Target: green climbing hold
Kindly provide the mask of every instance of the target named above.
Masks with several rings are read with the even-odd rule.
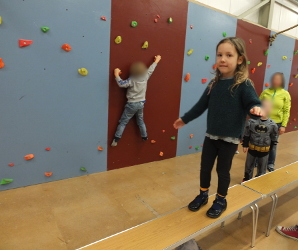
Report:
[[[174,136],[170,138],[172,139],[170,140],[175,140],[177,138]]]
[[[195,148],[196,150],[200,150],[198,149],[201,147],[197,146]]]
[[[294,55],[297,55],[298,54],[298,50],[296,50],[295,52],[294,50]]]
[[[297,129],[297,126],[293,127],[296,129]]]
[[[264,53],[264,54],[266,57],[269,53],[269,49],[267,49]]]
[[[13,179],[3,179],[0,181],[0,185],[3,185],[8,184],[14,181]]]
[[[247,61],[248,66],[251,62],[249,61]]]
[[[81,167],[80,170],[82,171],[86,171],[88,170],[84,167]]]
[[[132,21],[131,23],[131,27],[137,27],[138,23],[136,21]]]
[[[168,20],[168,23],[172,23],[173,22],[173,18],[171,16]]]
[[[222,33],[223,37],[226,37],[228,35],[226,34],[228,33],[224,32]]]
[[[208,61],[210,57],[207,55],[205,57],[206,62],[207,61]]]
[[[41,30],[45,33],[51,29],[48,27],[41,27]]]

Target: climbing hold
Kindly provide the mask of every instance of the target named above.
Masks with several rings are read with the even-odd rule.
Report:
[[[195,136],[192,134],[189,135],[190,139],[191,139]]]
[[[19,39],[19,47],[23,47],[31,45],[33,42],[34,41],[30,40]]]
[[[101,16],[101,18],[100,19],[104,21],[106,21],[106,17],[105,16]]]
[[[149,46],[148,40],[147,42],[146,40],[142,46],[143,49],[147,49]]]
[[[251,68],[251,73],[255,73],[256,69],[257,68],[253,68],[252,70]]]
[[[168,19],[168,23],[172,23],[173,22],[173,18],[171,17],[169,18]]]
[[[121,36],[117,36],[115,39],[115,43],[118,44],[120,44],[122,41],[122,37]]]
[[[103,147],[99,146],[96,148],[100,151],[103,151],[104,150]]]
[[[297,119],[295,118],[291,119],[294,121],[297,121]]]
[[[252,44],[252,39],[249,39],[249,44]]]
[[[48,27],[41,27],[42,32],[46,33],[46,32],[50,30],[50,28]]]
[[[165,130],[162,130],[163,133],[165,133]]]
[[[80,68],[79,70],[78,68],[78,73],[81,75],[85,76],[88,75],[88,70],[85,68]]]
[[[297,126],[295,126],[294,129],[297,129]]]
[[[189,55],[190,56],[193,52],[195,50],[191,49],[189,51],[188,49],[187,55]]]
[[[214,70],[217,69],[217,65],[215,63],[212,67]]]
[[[62,49],[68,52],[72,50],[71,46],[68,44],[63,44],[61,47]]]
[[[0,24],[2,24],[2,17],[0,15]]]
[[[192,149],[192,146],[189,146],[189,149]]]
[[[247,61],[248,66],[250,64],[252,63],[249,61]]]
[[[190,73],[187,73],[184,79],[187,83],[190,79]]]
[[[152,145],[153,144],[157,142],[155,140],[151,140]]]
[[[282,56],[283,61],[284,60],[287,59],[287,56]]]
[[[205,57],[206,62],[207,61],[208,61],[210,57],[207,55]]]
[[[223,37],[226,37],[228,35],[226,34],[228,33],[224,32],[222,33]]]
[[[294,78],[298,78],[298,74],[297,73],[294,77]],[[0,60],[1,62],[1,58]]]
[[[8,184],[14,181],[13,179],[3,179],[0,181],[0,185],[3,185]]]
[[[294,55],[297,55],[298,54],[298,50],[296,50],[295,52],[294,50]]]
[[[269,87],[269,83],[265,83],[265,87]]]
[[[156,17],[160,18],[160,15],[156,15]]]
[[[260,62],[256,65],[259,66],[263,65],[262,64],[262,62]]]
[[[164,155],[164,153],[160,151],[159,155],[162,156]]]
[[[293,83],[289,83],[289,87],[292,87],[293,85]]]
[[[175,140],[176,138],[177,137],[173,136],[172,135],[171,140]]]
[[[8,166],[13,167],[14,165],[14,163],[9,163]]]
[[[88,170],[84,167],[81,167],[80,170],[82,171],[86,171]]]
[[[200,145],[200,147],[203,147],[203,145]]]
[[[190,25],[190,29],[193,29],[193,25]]]
[[[132,21],[131,23],[131,27],[137,27],[138,23],[136,21]]]
[[[270,68],[271,66],[272,65],[267,65],[267,68]]]
[[[4,68],[5,64],[2,59],[1,57],[0,59],[0,68]]]
[[[198,150],[199,150],[199,146],[196,146],[195,149]]]
[[[50,151],[51,149],[52,148],[48,147],[44,149],[47,151]]]
[[[53,172],[46,172],[43,174],[47,177],[48,177],[52,176]]]
[[[157,23],[158,21],[158,19],[154,19],[154,22]]]
[[[24,158],[26,160],[30,160],[34,158],[35,157],[34,154],[27,154],[29,155],[25,155]]]
[[[206,83],[208,79],[202,79],[202,81],[201,79],[202,83]]]
[[[269,53],[269,49],[267,49],[264,53],[264,54],[266,57]]]

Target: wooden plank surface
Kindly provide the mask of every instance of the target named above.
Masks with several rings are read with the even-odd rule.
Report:
[[[298,162],[292,164],[276,170],[275,171],[243,183],[243,185],[256,191],[265,195],[267,195],[293,182],[297,182],[298,178]]]
[[[228,202],[228,208],[223,214],[223,216],[217,219],[211,219],[206,216],[206,212],[213,202],[214,196],[211,196],[207,205],[197,212],[191,212],[186,207],[169,214],[156,219],[106,239],[84,247],[80,249],[93,250],[105,249],[114,250],[140,250],[138,249],[147,250],[153,250],[151,249],[160,250],[172,245],[212,224],[221,219],[243,208],[253,202],[261,198],[261,195],[240,185],[235,186],[230,188],[227,198]]]

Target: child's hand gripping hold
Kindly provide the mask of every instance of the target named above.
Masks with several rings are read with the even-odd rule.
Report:
[[[120,75],[121,71],[119,68],[115,68],[117,69],[114,69],[114,73],[115,77],[118,77]]]
[[[155,63],[159,63],[160,59],[161,61],[161,57],[162,56],[159,55],[155,56],[155,61],[154,59]]]

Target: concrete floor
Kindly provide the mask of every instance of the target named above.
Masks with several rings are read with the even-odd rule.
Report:
[[[0,192],[0,250],[72,250],[152,219],[187,205],[197,194],[199,187],[199,175],[200,153],[186,156],[95,174]],[[242,220],[230,219],[224,228],[215,228],[201,235],[196,239],[204,250],[249,249],[251,230],[251,215],[248,210],[244,215]],[[255,249],[269,250],[292,249],[297,249],[298,243],[293,240],[282,237],[272,229],[270,237],[264,236],[271,207],[270,198],[260,202],[260,216]],[[287,188],[279,194],[279,201],[274,220],[273,225],[291,226],[298,223],[298,185]],[[277,168],[298,161],[298,131],[285,134],[280,137],[280,142],[278,146]],[[245,154],[241,152],[233,161],[231,186],[240,183],[243,177]],[[217,181],[216,173],[214,170],[210,192],[215,193]]]

